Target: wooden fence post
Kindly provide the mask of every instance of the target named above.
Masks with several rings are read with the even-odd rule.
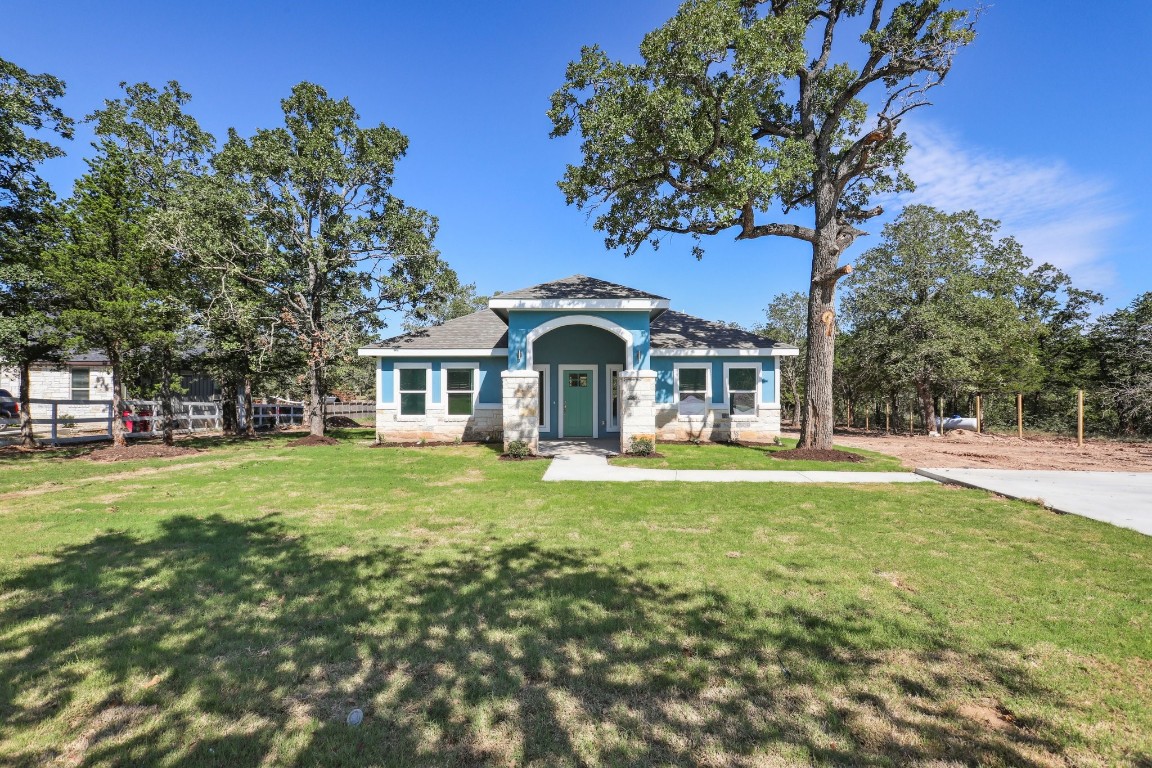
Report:
[[[886,402],[885,405],[885,428],[886,434],[890,434],[890,404]]]
[[[51,405],[51,442],[56,445],[58,438],[58,404],[54,401]]]
[[[1023,438],[1023,425],[1022,402],[1022,393],[1017,392],[1017,415],[1018,437]]]
[[[1077,434],[1078,446],[1083,446],[1084,440],[1084,419],[1083,396],[1083,389],[1077,391]]]
[[[977,433],[981,433],[983,428],[982,413],[982,404],[981,395],[976,395],[976,429]]]

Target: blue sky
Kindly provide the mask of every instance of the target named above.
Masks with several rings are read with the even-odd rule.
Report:
[[[628,258],[607,250],[583,213],[567,206],[554,183],[578,156],[576,139],[549,140],[548,99],[582,44],[598,43],[616,58],[633,58],[641,36],[675,12],[676,2],[600,0],[549,3],[225,2],[168,3],[0,1],[0,55],[32,71],[49,71],[68,82],[65,110],[79,117],[118,93],[118,82],[177,80],[193,94],[192,113],[219,138],[232,126],[244,134],[281,123],[280,101],[297,81],[311,80],[352,101],[367,123],[386,122],[408,134],[412,145],[398,172],[397,192],[440,218],[438,247],[464,280],[476,282],[480,291],[507,290],[580,272],[668,295],[676,309],[711,318],[755,324],[776,292],[806,289],[810,255],[805,244],[777,237],[735,243],[726,235],[706,239],[704,261],[693,260],[686,237]],[[934,103],[906,123],[915,147],[907,167],[920,186],[908,199],[885,201],[890,212],[912,200],[1000,219],[1036,262],[1050,261],[1068,270],[1080,284],[1106,293],[1110,308],[1152,289],[1152,265],[1147,257],[1152,149],[1147,127],[1152,113],[1152,3],[1100,0],[1090,6],[1068,0],[998,2],[985,8],[975,44],[961,52],[946,84],[932,93]],[[82,129],[65,158],[51,162],[44,173],[62,194],[81,171],[90,136]],[[882,221],[868,227],[877,236],[859,239],[844,259],[852,260],[878,239]]]

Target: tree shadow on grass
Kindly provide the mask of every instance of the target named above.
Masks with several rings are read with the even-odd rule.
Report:
[[[785,763],[899,765],[945,760],[974,764],[1046,765],[1062,753],[1043,723],[997,728],[957,709],[976,690],[1023,697],[1048,696],[1008,654],[994,656],[947,647],[946,632],[908,619],[898,648],[877,640],[894,620],[862,603],[818,612],[799,603],[769,614],[712,590],[671,587],[637,569],[603,563],[594,551],[488,539],[437,549],[382,547],[363,554],[313,550],[272,516],[245,521],[184,517],[167,519],[153,538],[107,532],[82,545],[68,547],[0,584],[0,765],[480,765],[754,764],[767,753]],[[354,706],[365,710],[364,724],[352,728],[343,719]]]

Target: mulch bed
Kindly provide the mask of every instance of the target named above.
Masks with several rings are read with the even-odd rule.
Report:
[[[653,452],[644,454],[629,452],[625,452],[610,458],[616,458],[621,457],[625,458],[648,459],[660,459],[665,458],[665,454],[658,452]]]
[[[360,428],[362,425],[353,419],[345,416],[331,416],[326,419],[326,426],[330,428]]]
[[[767,455],[773,458],[787,460],[802,460],[828,462],[835,462],[858,463],[866,460],[862,456],[845,451],[833,449],[810,449],[792,449],[773,452]]]
[[[198,454],[200,450],[193,448],[150,443],[144,444],[137,443],[123,447],[109,446],[96,449],[90,452],[87,456],[90,461],[111,462],[152,458],[170,458]]]
[[[299,447],[321,445],[335,445],[340,444],[340,440],[325,436],[309,435],[305,437],[287,442],[285,445],[289,447]]]
[[[542,460],[549,460],[553,457],[534,455],[530,455],[521,457],[512,456],[506,453],[499,456],[499,461],[519,461]]]

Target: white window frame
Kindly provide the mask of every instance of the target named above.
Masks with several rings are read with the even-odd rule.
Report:
[[[455,421],[465,421],[476,416],[480,386],[479,375],[480,364],[476,362],[441,362],[440,383],[441,400],[446,420]],[[473,371],[471,396],[471,414],[465,415],[449,414],[448,397],[450,393],[448,389],[448,377],[447,372],[453,369],[469,369]],[[454,391],[453,394],[460,394],[460,391]]]
[[[737,415],[733,414],[731,408],[731,392],[729,388],[729,371],[733,369],[753,369],[755,374],[754,403],[754,409],[758,409],[762,402],[762,366],[760,362],[723,363],[725,413],[733,420],[752,420],[758,417],[758,413]],[[737,390],[743,392],[748,390]]]
[[[402,421],[424,421],[433,410],[431,399],[432,391],[432,362],[398,362],[393,364],[393,399],[396,409],[396,419]],[[422,369],[426,370],[425,391],[425,413],[420,415],[410,414],[403,414],[401,404],[400,371],[406,369]]]
[[[69,385],[69,400],[76,402],[92,402],[92,368],[80,366],[76,366],[69,369],[70,378]],[[85,383],[84,388],[78,388],[75,386],[76,374],[82,370]],[[78,389],[83,389],[85,395],[80,398],[75,397]]]
[[[612,413],[612,384],[613,372],[617,375],[618,388],[619,388],[620,376],[624,369],[623,364],[608,364],[604,366],[606,371],[605,382],[606,426],[606,432],[620,432],[620,417],[623,407],[622,389],[618,389],[619,408],[615,420]]]
[[[563,377],[567,371],[591,371],[592,379],[591,383],[593,412],[593,432],[592,439],[599,439],[599,431],[598,396],[596,391],[598,387],[598,364],[592,363],[590,364],[572,364],[558,365],[558,388],[559,392],[558,401],[559,426],[558,435],[561,439],[565,437],[564,428],[564,414],[563,401],[565,389]]]
[[[551,411],[551,364],[534,364],[533,370],[544,373],[542,395],[542,400],[544,405],[543,412],[539,421],[539,432],[546,432],[551,431],[550,415]]]
[[[674,380],[673,399],[677,412],[677,418],[681,420],[702,419],[707,418],[709,410],[713,408],[712,397],[713,390],[711,376],[713,364],[709,363],[674,363]],[[679,381],[681,369],[703,369],[706,374],[705,381],[704,414],[685,415],[680,412],[680,392]]]

